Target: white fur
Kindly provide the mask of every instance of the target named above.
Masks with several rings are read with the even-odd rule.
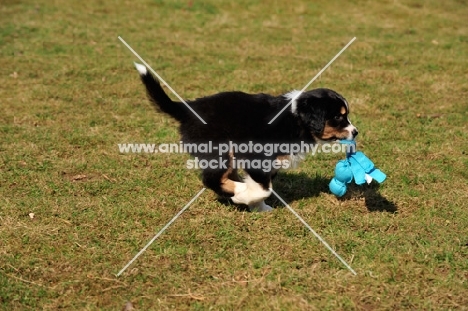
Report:
[[[354,131],[358,129],[353,125],[351,123],[345,128],[346,132],[347,130],[349,134],[347,138],[349,140],[350,140],[354,139],[353,134]]]
[[[140,74],[141,75],[146,75],[147,73],[147,68],[143,65],[139,64],[135,62],[134,64],[137,70]]]
[[[272,208],[264,203],[263,201],[271,195],[271,191],[263,189],[262,185],[261,185],[256,182],[247,174],[243,183],[239,182],[235,182],[234,196],[230,198],[234,203],[239,204],[243,204],[248,205],[251,211],[270,211]]]
[[[296,90],[291,91],[291,92],[284,94],[284,97],[290,101],[292,100],[291,107],[291,112],[294,114],[296,114],[297,108],[297,99],[302,93],[303,92]]]
[[[349,124],[345,129],[346,130],[347,130],[349,134],[347,138],[345,139],[351,140],[355,138],[352,133],[356,130],[358,129],[353,125],[352,124],[348,116],[347,120]],[[344,101],[346,108],[346,109],[349,113],[349,105],[347,101],[343,98],[342,100]]]
[[[354,131],[352,130],[357,130],[357,128],[353,126],[348,116],[347,120],[349,124],[350,125],[346,128],[351,134]],[[346,109],[349,113],[349,105],[347,101],[343,99],[343,102],[344,100],[346,107]],[[349,139],[353,139],[354,137],[350,134],[348,138]]]

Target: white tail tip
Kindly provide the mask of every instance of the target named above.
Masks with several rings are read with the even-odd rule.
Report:
[[[135,62],[134,64],[136,68],[140,74],[141,75],[146,75],[147,73],[147,68],[143,65],[139,64]]]

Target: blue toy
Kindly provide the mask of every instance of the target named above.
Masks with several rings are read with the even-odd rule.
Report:
[[[347,190],[346,184],[351,182],[353,179],[357,185],[363,185],[366,181],[369,185],[374,178],[377,182],[381,183],[386,179],[386,175],[381,171],[374,167],[374,163],[361,152],[356,150],[356,142],[353,140],[341,140],[340,143],[350,145],[346,154],[346,159],[338,162],[335,169],[335,176],[331,181],[329,185],[330,191],[334,194],[339,197],[343,196]]]

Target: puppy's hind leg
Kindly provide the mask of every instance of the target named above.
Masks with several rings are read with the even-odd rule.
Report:
[[[240,204],[244,204],[248,205],[250,210],[253,211],[262,212],[271,211],[272,207],[267,204],[263,201],[271,195],[271,190],[268,188],[271,187],[271,183],[269,175],[262,173],[258,174],[255,172],[250,172],[249,175],[247,171],[244,179],[244,183],[235,183],[234,196],[230,199],[235,203]]]
[[[204,185],[212,190],[222,197],[230,197],[234,195],[236,187],[236,184],[242,184],[239,182],[231,180],[228,176],[232,175],[232,169],[229,168],[228,170],[224,169],[206,169],[202,172]]]
[[[271,207],[265,204],[264,200],[271,195],[271,191],[267,187],[272,185],[268,181],[266,188],[263,182],[262,184],[255,181],[247,172],[243,182],[235,181],[240,179],[235,170],[229,167],[227,170],[217,169],[207,169],[203,171],[203,183],[222,197],[230,197],[233,202],[237,204],[243,204],[248,206],[250,211],[264,212],[265,211],[272,211]]]

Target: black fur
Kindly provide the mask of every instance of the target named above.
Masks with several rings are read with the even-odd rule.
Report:
[[[188,113],[190,113],[183,103],[177,102],[173,102],[167,95],[162,88],[160,84],[152,75],[147,73],[148,74],[140,75],[140,76],[143,83],[146,87],[148,97],[152,103],[155,108],[164,112],[170,115],[177,120],[181,122],[187,118]]]

